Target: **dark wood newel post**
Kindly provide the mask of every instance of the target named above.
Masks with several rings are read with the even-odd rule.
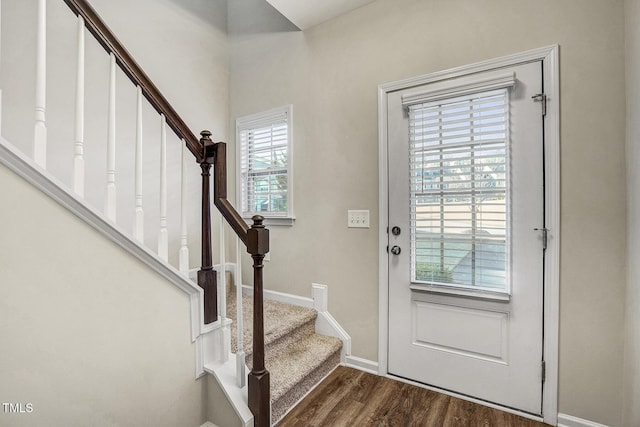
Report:
[[[263,263],[265,254],[269,252],[269,232],[263,224],[264,217],[257,215],[253,218],[253,224],[247,233],[247,252],[251,254],[254,263],[253,316],[253,364],[252,369],[248,376],[248,391],[249,407],[254,415],[254,427],[269,427],[271,422],[270,405],[270,385],[269,372],[265,369],[263,303]]]
[[[211,221],[210,180],[210,170],[215,158],[215,153],[214,144],[211,138],[211,132],[205,130],[201,132],[202,154],[203,158],[200,164],[202,169],[202,259],[201,268],[198,272],[198,284],[204,291],[204,323],[208,324],[216,321],[218,316],[217,307],[217,279],[215,270],[213,269],[212,256],[211,233]]]
[[[263,277],[264,257],[269,251],[269,231],[263,224],[264,218],[259,215],[254,216],[252,226],[248,227],[244,219],[227,200],[227,192],[226,143],[219,142],[214,145],[215,154],[214,158],[215,162],[214,167],[215,180],[214,187],[214,202],[216,206],[247,248],[247,252],[252,256],[254,272],[253,315],[253,364],[252,369],[248,376],[248,401],[249,407],[254,417],[254,425],[260,427],[268,427],[271,423],[270,398],[270,378],[265,366],[263,303]]]

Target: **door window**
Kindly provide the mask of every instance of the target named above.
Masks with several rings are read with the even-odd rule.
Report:
[[[484,92],[409,105],[409,138],[411,241],[411,264],[412,282],[461,287],[470,287],[506,291],[508,287],[508,138],[508,106],[509,88]]]

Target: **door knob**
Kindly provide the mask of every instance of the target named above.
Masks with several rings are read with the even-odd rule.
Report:
[[[396,245],[391,248],[391,253],[395,255],[399,255],[401,252],[401,248],[398,246]]]

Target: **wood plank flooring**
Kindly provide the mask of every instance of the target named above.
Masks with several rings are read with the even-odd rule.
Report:
[[[390,379],[374,375],[351,368],[339,366],[289,413],[278,423],[276,427],[288,427],[343,426],[347,427],[382,426],[460,427],[464,426],[477,427],[503,426],[508,427],[548,427],[548,425],[456,398]]]

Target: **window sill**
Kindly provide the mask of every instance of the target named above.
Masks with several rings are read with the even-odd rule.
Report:
[[[273,226],[293,226],[295,222],[295,217],[287,218],[282,217],[276,218],[270,218],[266,217],[263,222],[264,225],[268,227]],[[253,225],[251,217],[244,217],[244,219],[249,226]]]
[[[442,286],[420,283],[412,283],[409,288],[415,292],[424,292],[458,296],[472,298],[505,302],[509,302],[511,297],[509,293],[506,292],[476,289],[470,289],[448,286]]]

